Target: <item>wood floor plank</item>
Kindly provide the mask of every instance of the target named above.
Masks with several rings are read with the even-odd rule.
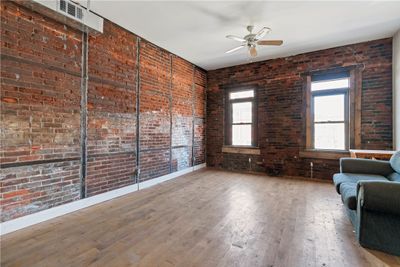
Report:
[[[251,267],[306,266],[400,266],[400,258],[383,253],[364,249],[357,244],[352,228],[339,197],[335,192],[333,185],[319,182],[271,177],[260,174],[247,174],[208,169],[204,169],[152,187],[103,203],[3,236],[1,240],[1,266],[152,266],[177,266],[181,267],[198,266],[247,266]]]

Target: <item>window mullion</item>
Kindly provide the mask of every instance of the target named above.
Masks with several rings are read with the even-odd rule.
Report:
[[[329,124],[341,123],[345,123],[348,121],[316,121],[313,123],[320,124],[324,124],[331,123]]]

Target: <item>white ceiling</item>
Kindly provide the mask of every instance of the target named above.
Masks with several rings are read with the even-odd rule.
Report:
[[[157,45],[166,49],[207,70],[215,69],[250,62],[246,48],[230,55],[223,53],[241,43],[224,38],[228,34],[243,36],[246,34],[246,25],[254,24],[256,31],[263,26],[268,26],[273,30],[264,39],[282,39],[285,43],[280,47],[262,47],[258,49],[259,54],[255,61],[287,56],[348,44],[392,36],[400,27],[400,1],[385,2],[381,1],[322,1],[316,2],[296,1],[292,2],[280,1],[257,2],[241,1],[117,1],[91,0],[90,7],[93,11]]]

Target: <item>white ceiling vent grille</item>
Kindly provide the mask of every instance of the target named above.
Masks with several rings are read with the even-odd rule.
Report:
[[[60,0],[59,3],[59,10],[67,15],[72,17],[81,21],[83,20],[83,9],[78,5],[67,0]]]
[[[20,1],[23,3],[46,16],[53,18],[69,26],[82,30],[82,25],[87,27],[92,30],[102,33],[103,31],[103,18],[92,12],[85,7],[74,2],[78,1],[68,0],[34,0],[30,1]]]

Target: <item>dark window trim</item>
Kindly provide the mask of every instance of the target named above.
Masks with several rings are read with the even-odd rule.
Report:
[[[338,69],[334,70],[328,71],[323,71],[317,72],[310,74],[311,76],[311,81],[314,82],[322,81],[327,80],[332,80],[345,78],[350,77],[350,71],[348,70],[343,70]]]
[[[312,112],[313,110],[311,106],[312,99],[311,82],[328,79],[338,79],[346,76],[350,78],[350,88],[348,91],[348,105],[345,106],[348,108],[349,119],[347,132],[349,133],[349,137],[345,139],[349,141],[348,149],[361,148],[361,101],[362,75],[363,65],[353,65],[355,66],[337,67],[328,69],[305,72],[301,74],[304,79],[304,89],[303,94],[304,100],[303,111],[305,115],[304,118],[304,139],[303,151],[312,151],[312,153],[320,153],[316,151],[325,151],[321,149],[314,150],[313,145]],[[327,91],[334,90],[333,88],[328,90],[314,91],[314,93]]]
[[[312,76],[314,79],[314,81],[318,80],[317,76],[318,77],[324,77],[323,79],[327,79],[325,77],[334,77],[331,79],[335,79],[335,75],[337,75],[336,77],[340,78],[340,74],[344,74],[347,73],[351,75],[351,72],[355,70],[360,70],[365,68],[364,64],[352,64],[354,65],[344,66],[337,66],[330,68],[311,70],[300,73],[301,76],[304,77]]]
[[[233,126],[232,117],[232,104],[235,103],[248,102],[252,102],[252,135],[251,146],[237,146],[240,147],[258,147],[258,107],[257,88],[254,86],[229,86],[224,88],[225,93],[224,98],[225,98],[224,102],[225,106],[225,115],[224,140],[225,146],[232,146],[232,124]],[[247,98],[235,99],[229,100],[229,94],[233,92],[247,91],[248,90],[254,90],[254,97]],[[247,125],[251,123],[249,123],[241,123]]]

